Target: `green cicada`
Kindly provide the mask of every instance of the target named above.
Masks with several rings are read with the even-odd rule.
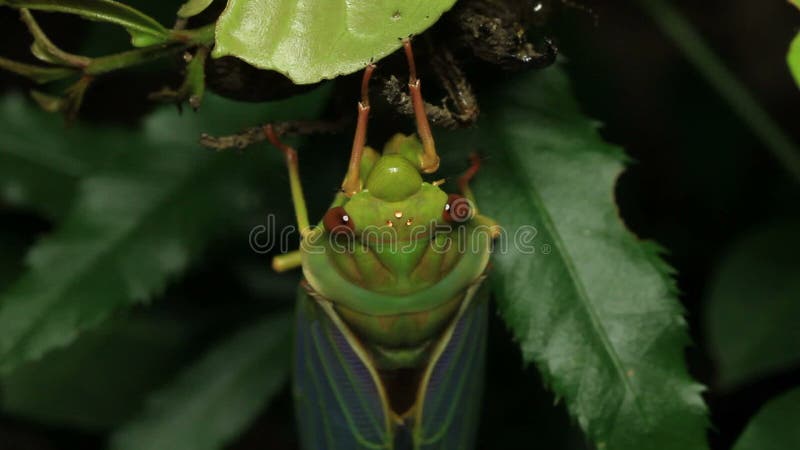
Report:
[[[280,271],[302,265],[304,280],[299,288],[294,349],[294,397],[302,447],[307,450],[406,449],[438,449],[461,450],[473,448],[480,406],[485,357],[488,297],[482,288],[497,227],[491,220],[478,214],[467,183],[477,170],[477,160],[459,181],[461,194],[449,194],[440,189],[440,182],[424,182],[422,175],[437,171],[439,160],[425,112],[409,41],[404,42],[410,68],[409,89],[416,115],[418,136],[395,135],[380,154],[364,144],[369,113],[368,84],[374,65],[365,70],[356,132],[347,173],[341,188],[319,226],[309,226],[294,150],[281,142],[271,126],[264,127],[268,139],[286,155],[295,210],[302,238],[300,251],[275,258],[272,266]]]

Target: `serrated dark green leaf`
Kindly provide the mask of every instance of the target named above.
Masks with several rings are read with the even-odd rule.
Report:
[[[800,421],[800,388],[795,388],[766,404],[752,419],[734,446],[732,450],[787,450],[800,448],[800,429],[798,425]]]
[[[682,352],[688,342],[685,319],[666,265],[658,258],[655,246],[638,241],[623,225],[614,202],[614,185],[626,158],[621,150],[601,140],[596,122],[581,115],[562,69],[555,68],[510,80],[482,102],[483,120],[474,134],[466,133],[456,142],[441,141],[443,151],[452,146],[482,150],[487,157],[474,187],[481,210],[501,224],[507,234],[498,244],[493,258],[492,281],[500,312],[521,347],[525,362],[535,363],[558,398],[563,398],[570,413],[600,450],[707,450],[705,406],[700,394],[704,388],[688,375]]]
[[[180,375],[174,382],[151,397],[143,415],[129,423],[112,436],[111,449],[118,450],[162,449],[179,450],[209,450],[221,448],[246,427],[263,407],[285,384],[288,378],[291,349],[291,315],[281,314],[263,319],[239,332],[210,350],[205,357]]]
[[[171,109],[161,111],[150,119],[142,132],[119,133],[116,137],[120,149],[112,163],[81,181],[76,204],[55,232],[39,242],[27,256],[28,272],[0,297],[0,372],[7,373],[26,361],[37,358],[52,349],[73,342],[79,333],[100,323],[118,308],[145,301],[162,290],[170,278],[182,272],[210,240],[224,237],[237,226],[237,214],[253,206],[254,192],[264,188],[266,179],[284,185],[281,178],[265,178],[265,172],[282,169],[278,152],[265,152],[269,159],[255,158],[256,154],[215,154],[201,148],[196,142],[200,132],[230,132],[267,119],[312,118],[321,107],[320,101],[327,93],[319,90],[304,96],[263,106],[248,106],[211,97],[199,114],[180,117]],[[265,161],[271,161],[272,168],[264,168]]]
[[[0,6],[5,5],[20,8],[27,8],[36,10],[74,14],[90,20],[94,20],[112,23],[123,27],[130,33],[133,45],[138,46],[146,46],[165,42],[169,36],[169,31],[154,19],[139,11],[125,4],[111,0],[0,0]]]
[[[709,298],[707,302],[706,317],[710,350],[717,363],[718,387],[727,390],[766,375],[800,366],[800,346],[792,344],[800,343],[800,328],[797,321],[800,316],[800,261],[800,235],[800,221],[788,221],[771,225],[756,231],[734,244],[720,266],[710,284]]]
[[[157,315],[139,313],[109,320],[100,327],[82,335],[74,344],[50,353],[41,360],[25,365],[11,375],[2,379],[2,411],[43,423],[72,426],[86,429],[101,430],[121,424],[141,407],[143,397],[178,370],[192,338],[210,323],[201,323],[163,314]]]
[[[114,130],[90,132],[85,128],[65,128],[61,118],[32,111],[32,106],[19,95],[10,95],[0,100],[0,115],[3,119],[0,124],[0,200],[11,205],[33,210],[51,219],[60,218],[66,213],[74,197],[79,179],[116,155],[118,146],[113,144]],[[99,152],[106,145],[110,146]]]
[[[217,22],[216,39],[213,56],[218,57],[229,55],[242,59],[255,67],[278,71],[298,84],[307,84],[354,72],[363,68],[372,60],[377,60],[397,50],[402,44],[400,39],[420,33],[436,22],[443,13],[452,7],[456,0],[387,0],[350,2],[319,0],[229,0],[226,8]]]

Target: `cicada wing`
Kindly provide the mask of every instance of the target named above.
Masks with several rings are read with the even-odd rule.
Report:
[[[391,449],[392,435],[390,419],[384,395],[376,373],[364,356],[364,351],[331,309],[326,309],[301,286],[298,298],[294,359],[294,397],[301,441],[303,450],[334,450]]]
[[[423,378],[421,388],[423,395],[419,400],[419,406],[414,433],[415,448],[419,450],[468,450],[474,448],[482,398],[488,321],[488,289],[477,282],[468,293],[459,315],[440,341]]]

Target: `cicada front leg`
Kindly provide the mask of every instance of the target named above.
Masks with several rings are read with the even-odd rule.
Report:
[[[273,125],[267,123],[262,129],[265,136],[270,143],[283,153],[289,174],[291,194],[296,217],[297,224],[300,230],[301,238],[305,238],[310,232],[310,226],[305,198],[303,192],[299,172],[298,157],[295,149],[281,141]],[[276,256],[273,260],[272,265],[274,270],[278,272],[282,272],[294,269],[301,266],[301,255],[299,251],[295,251],[287,254]]]
[[[471,188],[470,183],[480,170],[482,163],[481,156],[474,152],[470,154],[470,167],[458,178],[457,183],[458,189],[471,205],[472,213],[476,221],[482,226],[489,228],[492,239],[497,238],[500,234],[500,229],[498,224],[492,219],[486,216],[480,214],[476,198]]]
[[[282,142],[275,131],[273,125],[268,124],[263,127],[263,131],[269,142],[283,153],[289,174],[291,194],[297,222],[302,237],[305,237],[310,231],[310,226],[305,198],[303,192],[299,171],[298,158],[296,150],[290,146]]]
[[[423,147],[423,152],[420,163],[420,171],[424,173],[432,173],[438,170],[440,160],[435,148],[435,144],[428,120],[425,110],[425,104],[421,92],[421,83],[416,73],[416,66],[410,39],[404,39],[403,44],[409,67],[409,89],[415,116],[418,134]]]
[[[361,91],[361,100],[358,104],[358,118],[357,125],[352,147],[348,170],[342,185],[342,190],[346,196],[351,197],[362,189],[362,183],[360,171],[361,162],[366,144],[366,138],[370,107],[368,91],[370,78],[375,68],[375,64],[370,64],[365,69],[362,80]]]

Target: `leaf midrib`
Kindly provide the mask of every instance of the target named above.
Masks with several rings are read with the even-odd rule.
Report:
[[[544,202],[539,196],[535,187],[523,176],[519,172],[519,168],[523,166],[523,162],[513,154],[513,150],[507,150],[503,152],[511,164],[508,164],[510,170],[521,185],[526,186],[524,196],[535,210],[539,210],[542,222],[554,240],[553,245],[558,253],[562,255],[562,260],[572,281],[579,299],[579,304],[583,305],[592,324],[592,328],[599,339],[625,389],[632,397],[636,406],[646,423],[650,422],[637,394],[630,381],[622,364],[620,357],[613,346],[594,306],[591,302],[579,274],[547,208],[544,207]],[[506,133],[501,131],[497,134],[504,137]],[[495,123],[492,123],[493,128],[498,129]],[[621,401],[618,410],[622,408],[623,403]],[[512,147],[505,145],[507,149]]]

